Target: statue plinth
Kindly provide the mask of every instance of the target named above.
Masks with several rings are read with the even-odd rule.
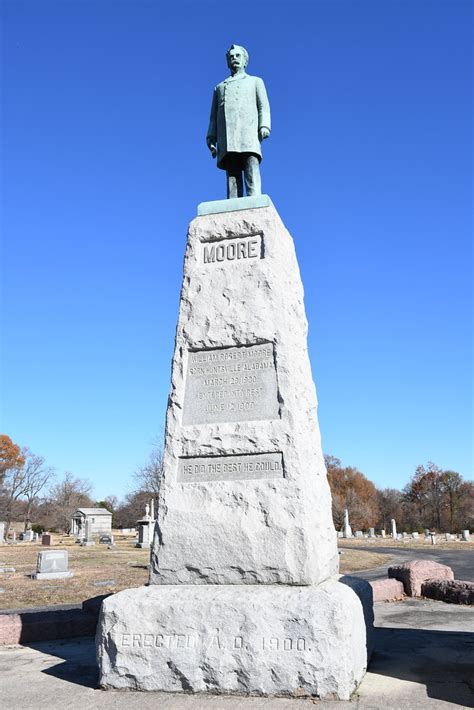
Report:
[[[207,203],[206,212],[192,221],[189,228],[166,425],[163,479],[151,558],[150,587],[123,591],[104,601],[97,635],[101,683],[104,687],[223,693],[300,694],[348,699],[361,680],[367,664],[366,619],[372,628],[370,585],[360,580],[353,588],[339,581],[336,537],[331,512],[331,501],[317,423],[317,401],[307,349],[307,328],[301,280],[292,239],[267,196],[259,196],[269,204],[222,212],[221,202]]]

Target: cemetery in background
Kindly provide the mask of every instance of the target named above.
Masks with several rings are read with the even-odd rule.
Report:
[[[24,530],[32,529],[36,532],[50,531],[60,533],[71,533],[72,516],[77,509],[83,507],[102,507],[112,512],[112,528],[133,528],[142,517],[145,506],[150,500],[158,498],[163,465],[162,452],[158,445],[153,446],[148,461],[131,474],[131,492],[120,502],[113,492],[102,501],[93,500],[93,483],[66,472],[59,478],[42,456],[33,453],[26,447],[21,448],[6,435],[0,435],[0,520],[5,522],[4,535],[8,539],[12,522],[21,522]],[[396,519],[398,531],[421,531],[428,529],[443,533],[457,533],[474,529],[474,482],[465,480],[459,473],[449,470],[442,470],[433,463],[418,466],[402,491],[392,488],[379,489],[354,466],[344,466],[335,456],[325,456],[326,464],[333,501],[333,517],[336,530],[343,530],[345,508],[349,511],[353,530],[390,530],[390,520]]]

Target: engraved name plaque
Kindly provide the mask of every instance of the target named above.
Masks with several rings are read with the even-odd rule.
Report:
[[[270,419],[278,418],[279,411],[273,343],[189,352],[188,357],[183,413],[183,425]]]
[[[185,483],[219,480],[234,480],[280,478],[284,477],[283,459],[281,451],[269,453],[204,457],[184,458],[179,458],[177,481]]]
[[[263,234],[260,233],[252,235],[244,235],[234,238],[203,243],[203,248],[202,255],[204,264],[228,262],[246,262],[264,258],[263,238]]]

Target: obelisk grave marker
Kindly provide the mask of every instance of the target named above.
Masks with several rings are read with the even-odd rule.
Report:
[[[361,581],[356,590],[339,580],[336,536],[331,514],[331,498],[320,444],[316,396],[307,349],[307,329],[301,280],[292,239],[267,195],[257,195],[201,204],[189,227],[166,422],[163,478],[151,557],[150,586],[113,594],[103,603],[97,635],[100,682],[103,687],[195,692],[302,695],[348,699],[360,681],[368,664],[363,602],[370,601],[370,587]]]

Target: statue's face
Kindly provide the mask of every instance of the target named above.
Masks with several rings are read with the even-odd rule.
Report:
[[[227,58],[228,67],[230,68],[233,73],[245,67],[245,55],[240,47],[236,47],[229,50]]]

